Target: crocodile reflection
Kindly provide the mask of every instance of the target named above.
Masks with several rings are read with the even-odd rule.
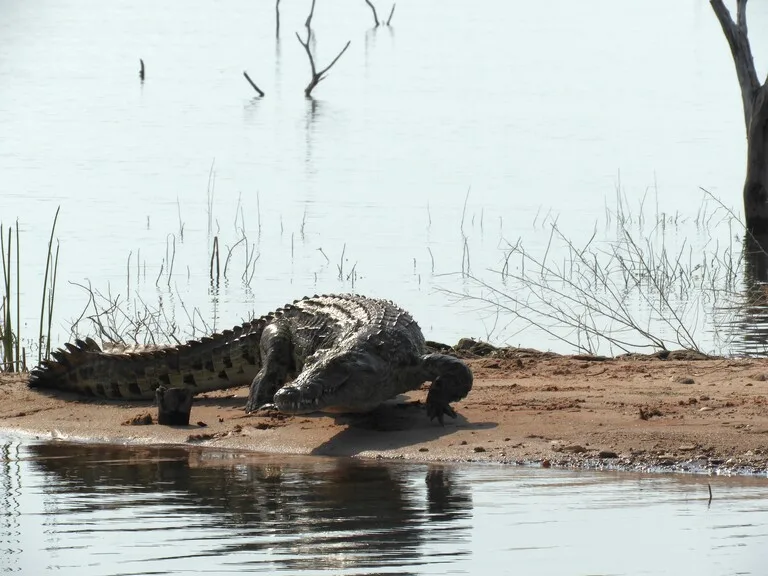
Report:
[[[55,443],[29,445],[34,466],[55,479],[55,494],[84,495],[80,498],[57,498],[58,514],[151,505],[161,501],[171,514],[194,515],[194,521],[232,528],[234,538],[213,551],[218,554],[275,550],[275,536],[285,536],[278,559],[286,568],[319,570],[338,568],[336,561],[343,561],[344,567],[381,565],[382,559],[395,565],[405,565],[422,557],[422,545],[439,524],[450,524],[450,530],[468,530],[468,523],[455,523],[456,519],[471,517],[472,498],[468,487],[452,476],[452,469],[438,466],[427,467],[425,496],[424,484],[413,481],[414,468],[347,459],[294,459],[237,456],[182,448],[133,448]],[[96,491],[107,498],[89,498]],[[130,498],[113,497],[130,493]],[[465,553],[457,547],[456,556]]]

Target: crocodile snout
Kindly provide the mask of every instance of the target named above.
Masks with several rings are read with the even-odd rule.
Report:
[[[284,386],[274,395],[274,403],[281,412],[290,413],[303,413],[317,411],[319,407],[320,394],[314,393],[316,388],[310,387]]]

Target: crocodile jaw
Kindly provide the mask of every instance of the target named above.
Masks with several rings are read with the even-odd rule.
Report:
[[[392,380],[392,362],[382,357],[374,343],[369,343],[367,339],[355,336],[335,348],[320,352],[305,365],[294,381],[282,387],[273,397],[273,402],[280,412],[291,414],[304,414],[312,412],[343,413],[366,412],[375,408],[389,396],[392,387],[386,384]]]
[[[332,385],[327,381],[323,383],[318,381],[296,382],[283,386],[274,396],[273,401],[280,412],[291,414],[304,414],[314,412],[338,412],[343,411],[335,404],[334,399],[338,397],[338,393],[344,389],[345,380],[337,382]]]
[[[342,361],[316,365],[303,372],[292,382],[279,389],[273,398],[273,402],[279,411],[288,414],[304,414],[314,412],[337,413],[356,413],[367,412],[377,407],[388,393],[385,383],[390,377],[390,371],[375,357],[360,355],[355,362]]]
[[[334,414],[365,413],[374,410],[381,402],[380,398],[367,401],[345,397],[343,384],[339,386],[335,392],[327,392],[317,396],[315,390],[307,386],[297,386],[293,384],[288,384],[279,390],[275,395],[273,401],[278,410],[283,413],[295,415],[319,412]]]

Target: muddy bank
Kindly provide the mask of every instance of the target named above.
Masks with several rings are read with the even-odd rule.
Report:
[[[460,416],[443,427],[428,421],[424,407],[426,389],[401,397],[371,415],[337,417],[318,415],[290,417],[274,413],[247,416],[242,412],[248,390],[244,387],[196,397],[189,427],[157,426],[157,409],[149,403],[130,403],[85,399],[67,394],[49,394],[27,389],[25,376],[0,375],[0,429],[21,431],[47,438],[78,439],[137,444],[192,444],[263,452],[425,460],[530,463],[545,466],[594,467],[764,474],[768,471],[768,361],[752,359],[713,359],[687,354],[602,358],[557,355],[522,349],[499,349],[471,346],[461,351],[474,371],[476,384],[467,399],[454,405]]]

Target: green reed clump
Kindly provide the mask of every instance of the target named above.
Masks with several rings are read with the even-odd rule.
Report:
[[[15,227],[11,226],[6,229],[0,223],[0,259],[2,263],[3,280],[2,289],[2,300],[0,304],[0,370],[10,372],[27,371],[26,358],[26,350],[21,344],[21,304],[20,241],[19,224],[17,219]],[[38,349],[38,362],[42,361],[44,348],[46,360],[50,355],[50,339],[59,250],[57,243],[55,256],[52,252],[53,239],[60,207],[54,218],[49,241],[43,290],[39,336],[36,345]],[[15,253],[15,279],[12,257]],[[47,304],[47,324],[46,323],[46,302]],[[46,324],[47,332],[43,331]],[[50,276],[50,288],[48,285]]]
[[[8,371],[20,371],[21,365],[19,331],[20,322],[19,318],[20,312],[18,295],[16,301],[16,332],[13,326],[13,290],[14,286],[12,264],[13,242],[13,227],[9,227],[7,231],[7,242],[5,231],[0,223],[0,260],[2,260],[3,279],[2,302],[0,309],[2,320],[0,324],[0,369]],[[16,226],[16,281],[15,285],[17,296],[19,292],[18,220]]]

